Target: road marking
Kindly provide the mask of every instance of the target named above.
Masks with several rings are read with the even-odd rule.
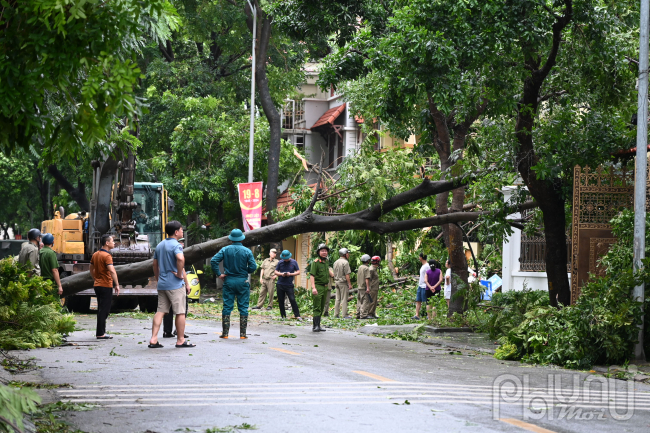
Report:
[[[363,371],[352,371],[355,373],[369,377],[383,382],[397,382],[394,380],[390,379],[371,373]]]
[[[501,418],[500,421],[511,424],[526,430],[536,433],[557,433],[555,432],[520,420],[509,418]]]
[[[284,349],[278,348],[270,348],[270,349],[285,353],[293,355],[302,355],[299,353],[295,352]]]

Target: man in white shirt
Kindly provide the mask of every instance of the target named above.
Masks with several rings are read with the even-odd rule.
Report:
[[[451,264],[448,258],[445,264],[445,265],[447,269],[446,269],[444,281],[444,296],[446,300],[448,307],[450,302],[451,296]]]
[[[430,267],[427,261],[427,256],[420,252],[419,258],[421,265],[419,276],[418,288],[416,298],[416,315],[411,319],[416,320],[420,320],[419,314],[422,304],[427,302],[426,293],[427,288],[426,281],[426,273],[430,268]]]

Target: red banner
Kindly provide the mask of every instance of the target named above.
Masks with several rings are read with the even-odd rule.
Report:
[[[244,183],[238,184],[239,200],[243,219],[244,231],[256,229],[261,227],[262,205],[262,194],[263,182],[254,182],[252,183]]]

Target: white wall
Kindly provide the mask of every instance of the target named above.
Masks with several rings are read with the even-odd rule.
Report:
[[[503,263],[502,274],[503,284],[502,291],[517,290],[522,290],[525,283],[528,288],[534,290],[548,290],[548,281],[546,272],[521,272],[519,262],[521,243],[521,230],[513,228],[513,234],[508,238],[504,239],[503,246]],[[518,188],[515,186],[508,186],[502,189],[505,201],[509,201],[513,193]],[[521,218],[519,212],[508,216],[511,219]]]

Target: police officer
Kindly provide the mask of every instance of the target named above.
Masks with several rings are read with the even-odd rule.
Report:
[[[40,275],[39,256],[41,233],[38,229],[34,228],[28,231],[28,242],[22,244],[18,260],[21,265],[29,267],[34,270],[36,275]]]
[[[363,308],[364,299],[366,299],[366,293],[370,294],[369,278],[368,274],[369,268],[368,264],[371,260],[371,258],[368,254],[364,254],[361,258],[362,265],[358,268],[357,275],[358,293],[356,315],[356,319],[361,319],[361,312]]]
[[[361,313],[361,319],[376,319],[377,317],[375,314],[378,300],[379,284],[379,279],[378,272],[381,259],[379,256],[373,256],[371,260],[371,265],[367,273],[367,280],[368,287],[367,292],[369,296],[363,304],[363,309]]]
[[[237,304],[240,315],[240,338],[245,340],[248,320],[248,311],[250,295],[250,285],[247,277],[256,270],[257,266],[251,251],[242,245],[241,241],[245,240],[245,236],[240,229],[233,229],[228,238],[234,243],[221,249],[211,260],[211,267],[215,275],[220,274],[219,265],[223,260],[224,272],[218,276],[224,281],[223,290],[222,333],[221,338],[227,339],[229,335],[230,323],[230,316],[234,306],[234,301],[237,297]]]
[[[269,258],[266,258],[261,265],[260,284],[261,285],[259,297],[257,305],[251,309],[261,309],[266,301],[267,293],[269,297],[269,300],[267,310],[271,310],[274,296],[275,281],[277,277],[275,270],[279,262],[276,258],[277,251],[274,247],[270,252]]]
[[[342,314],[344,319],[350,319],[347,306],[349,293],[352,289],[352,286],[350,278],[351,271],[349,263],[349,251],[346,247],[339,250],[340,258],[335,261],[333,268],[334,279],[336,288],[335,317],[339,319],[339,313],[342,309]]]
[[[308,272],[310,275],[312,290],[313,316],[313,332],[322,332],[327,331],[320,326],[321,319],[326,303],[329,304],[329,300],[326,300],[327,291],[330,277],[333,277],[333,272],[331,272],[328,263],[329,247],[325,244],[320,244],[317,249],[317,253],[318,257],[309,265]]]

